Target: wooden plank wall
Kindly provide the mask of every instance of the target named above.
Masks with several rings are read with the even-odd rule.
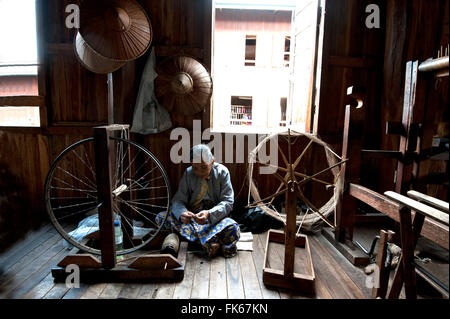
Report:
[[[383,133],[386,121],[401,121],[402,115],[405,74],[406,62],[418,60],[421,62],[432,57],[436,57],[441,45],[445,47],[449,42],[449,0],[417,0],[413,1],[403,0],[387,0],[386,30],[386,46],[384,58],[382,89],[380,128]],[[417,89],[416,111],[414,117],[420,124],[423,119],[424,108],[427,107],[424,131],[424,149],[431,147],[432,135],[449,136],[448,89],[448,77],[438,82],[427,74],[419,73],[420,83]],[[395,162],[383,159],[380,163],[380,191],[392,190]],[[381,134],[381,148],[389,150],[398,150],[399,137]],[[441,162],[427,161],[421,164],[420,175],[424,176],[434,171],[442,170]],[[430,186],[424,191],[448,201],[448,189]]]
[[[367,29],[365,22],[367,16],[366,7],[371,3],[379,5],[382,19],[384,15],[384,1],[361,1],[345,0],[341,1],[326,1],[321,82],[317,133],[323,140],[333,145],[339,154],[341,153],[347,91],[348,86],[362,86],[366,88],[365,106],[353,113],[351,126],[364,123],[362,132],[353,138],[352,144],[359,147],[350,147],[350,162],[347,169],[347,177],[360,176],[360,159],[359,155],[360,146],[367,148],[377,148],[379,143],[380,130],[378,125],[380,96],[380,81],[382,74],[385,29],[382,20],[380,29]]]

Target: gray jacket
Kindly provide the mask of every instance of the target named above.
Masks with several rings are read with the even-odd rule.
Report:
[[[228,169],[223,165],[218,163],[214,163],[207,181],[209,189],[204,199],[212,201],[216,206],[209,210],[210,217],[209,218],[211,223],[215,224],[229,215],[232,209],[234,201],[234,193]],[[179,184],[178,190],[172,200],[172,214],[179,220],[182,213],[186,211],[190,211],[189,207],[193,204],[201,189],[201,178],[200,178],[194,174],[192,167],[186,168],[186,170]]]

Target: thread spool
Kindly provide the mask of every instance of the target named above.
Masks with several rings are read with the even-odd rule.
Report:
[[[179,246],[179,238],[177,234],[173,233],[167,235],[163,242],[161,250],[161,254],[170,254],[176,258],[178,254]]]

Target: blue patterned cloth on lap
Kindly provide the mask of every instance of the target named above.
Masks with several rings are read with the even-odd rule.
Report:
[[[179,221],[171,214],[167,218],[166,222],[163,226],[162,230],[176,230],[182,237],[191,242],[195,242],[200,244],[206,252],[209,252],[211,244],[216,243],[221,244],[222,254],[226,257],[233,257],[237,254],[236,244],[240,237],[240,229],[238,224],[231,218],[225,218],[216,224],[206,223],[202,225],[193,220],[188,224],[183,224]],[[156,223],[160,226],[167,212],[162,212],[156,216]]]

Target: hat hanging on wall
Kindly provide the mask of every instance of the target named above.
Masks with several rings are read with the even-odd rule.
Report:
[[[79,32],[87,45],[99,55],[107,59],[125,62],[133,60],[143,55],[149,49],[152,39],[152,29],[150,20],[145,11],[136,0],[83,0],[80,5],[80,25]]]
[[[81,64],[87,69],[92,72],[100,74],[106,74],[111,73],[117,70],[123,66],[126,62],[119,61],[107,59],[100,55],[95,51],[85,42],[83,38],[79,32],[77,32],[74,42],[74,48],[78,59]]]
[[[193,58],[185,56],[175,56],[164,59],[157,67],[156,69],[157,75],[155,92],[159,103],[172,112],[180,112],[184,115],[193,115],[203,111],[210,100],[212,93],[212,89],[213,85],[211,76],[205,67],[199,62]]]

